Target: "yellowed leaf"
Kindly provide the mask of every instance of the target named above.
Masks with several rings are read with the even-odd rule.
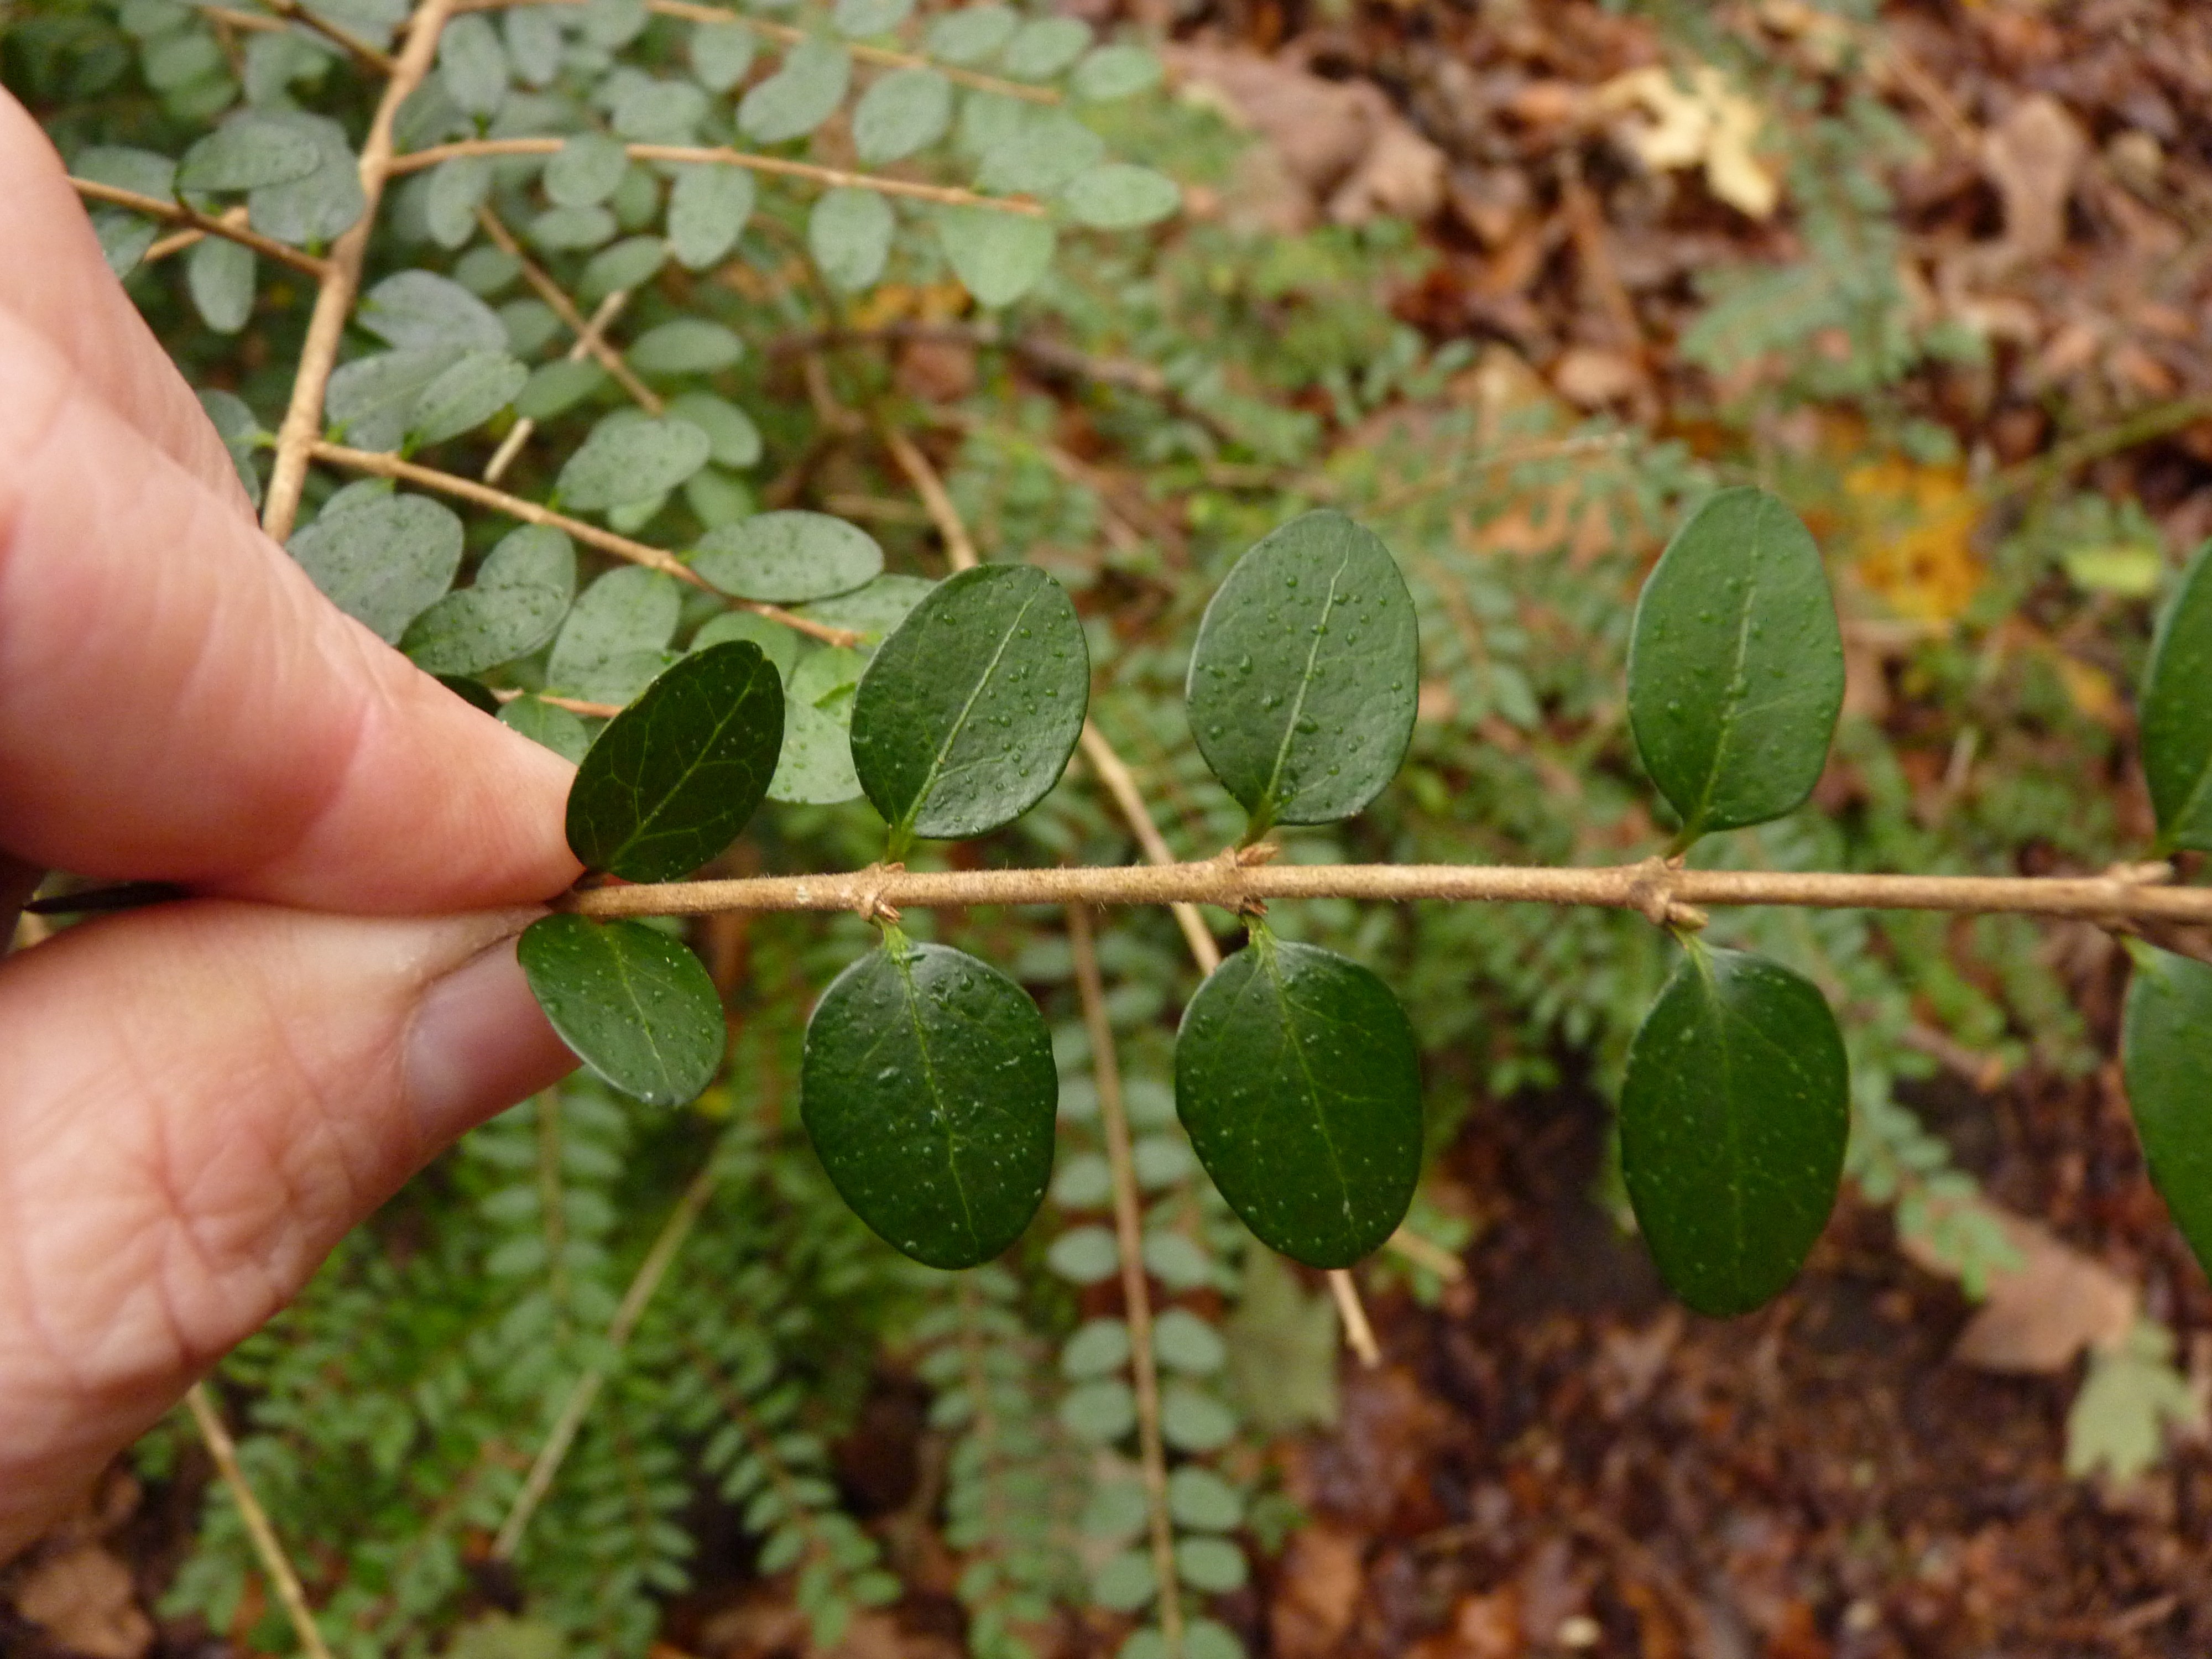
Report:
[[[1628,72],[1598,90],[1599,108],[1635,112],[1644,118],[1624,124],[1620,139],[1645,166],[1657,172],[1701,165],[1713,196],[1755,219],[1771,216],[1780,200],[1780,181],[1755,152],[1763,118],[1758,105],[1733,88],[1718,69],[1700,64],[1683,76],[1662,66],[1651,66]]]
[[[1972,541],[1984,505],[1966,481],[1963,465],[1929,465],[1893,456],[1850,467],[1843,478],[1849,519],[1846,547],[1861,581],[1904,617],[1927,622],[1949,622],[1964,610],[1981,587],[1986,570]]]

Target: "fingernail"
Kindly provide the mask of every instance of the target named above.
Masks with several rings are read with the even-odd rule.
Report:
[[[434,983],[421,999],[409,1034],[405,1060],[408,1094],[430,1149],[442,1146],[467,1129],[567,1074],[578,1062],[553,1030],[532,995],[516,957],[514,938],[500,940]]]

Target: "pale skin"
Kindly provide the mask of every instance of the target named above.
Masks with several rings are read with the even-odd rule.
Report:
[[[58,158],[25,111],[0,94],[0,852],[24,869],[185,883],[194,899],[82,924],[0,964],[0,1563],[70,1511],[106,1464],[234,1346],[286,1304],[341,1237],[464,1130],[567,1073],[574,1063],[538,1012],[514,960],[513,936],[579,872],[562,836],[568,764],[469,707],[329,605],[257,524],[227,455],[178,372],[107,269]]]

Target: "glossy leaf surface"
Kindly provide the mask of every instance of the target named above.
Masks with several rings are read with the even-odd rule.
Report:
[[[1662,1277],[1685,1304],[1716,1317],[1742,1314],[1760,1306],[1790,1284],[1825,1224],[1834,1203],[1849,1127],[1848,1064],[1835,1018],[1817,988],[1801,975],[1754,954],[1692,945],[1638,1032],[1630,1052],[1620,1114],[1623,1171],[1636,1214]]]
[[[784,699],[780,677],[757,645],[738,640],[684,658],[657,679],[600,734],[580,769],[568,799],[567,834],[571,848],[586,866],[639,882],[670,880],[687,874],[726,849],[757,810],[774,774],[783,737]]]
[[[714,983],[698,958],[680,942],[641,922],[622,920],[602,923],[575,915],[554,915],[533,922],[518,940],[518,957],[532,992],[561,1039],[599,1077],[621,1091],[653,1105],[678,1106],[696,1098],[713,1079],[726,1044],[726,1024]]]
[[[1395,777],[1412,736],[1418,695],[1418,630],[1411,596],[1390,553],[1380,539],[1339,512],[1306,513],[1261,541],[1239,559],[1205,611],[1191,663],[1186,694],[1194,734],[1210,768],[1249,812],[1255,832],[1274,823],[1317,823],[1334,821],[1362,810]]]
[[[944,945],[910,943],[894,931],[885,945],[846,969],[825,992],[808,1025],[802,1071],[801,1115],[837,1191],[868,1225],[897,1249],[933,1267],[969,1267],[1000,1254],[1022,1233],[1044,1195],[1051,1168],[1058,1082],[1045,1020],[1021,987],[991,965]]]
[[[2212,1273],[2212,965],[2154,947],[2130,945],[2136,961],[2125,1005],[2122,1036],[2122,1060],[2128,1098],[2152,1179],[2199,1263]]]
[[[1841,635],[1820,553],[1809,533],[1785,504],[1768,493],[1747,487],[1721,491],[1703,504],[1674,537],[1644,584],[1635,616],[1628,668],[1629,716],[1645,769],[1684,822],[1684,837],[1775,819],[1797,808],[1818,781],[1841,704],[1844,681]]]
[[[915,835],[953,838],[980,835],[1018,817],[1053,787],[1074,749],[1087,707],[1090,664],[1081,625],[1066,592],[1046,574],[1030,566],[984,565],[951,577],[929,595],[881,645],[859,688],[852,722],[852,756],[862,786],[891,829],[895,848]]]
[[[2160,623],[2145,678],[2140,720],[2142,760],[2163,847],[2212,851],[2212,541],[2196,554]]]
[[[1417,1054],[1410,1028],[1394,996],[1371,972],[1334,951],[1277,939],[1261,928],[1249,946],[1231,957],[1207,978],[1188,1006],[1176,1044],[1176,1105],[1198,1158],[1231,1206],[1264,1244],[1318,1268],[1347,1267],[1376,1249],[1404,1218],[1420,1169],[1422,1116]]]

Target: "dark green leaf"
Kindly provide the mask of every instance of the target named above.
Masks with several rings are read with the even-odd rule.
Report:
[[[872,285],[884,270],[896,221],[889,203],[878,192],[866,189],[841,187],[829,191],[816,201],[809,217],[808,246],[824,277],[833,287],[850,293]]]
[[[884,559],[880,546],[866,532],[843,520],[821,514],[793,510],[763,514],[709,532],[700,542],[691,565],[702,578],[728,594],[783,605],[826,598],[858,589],[882,573]]]
[[[978,207],[944,209],[938,220],[940,242],[957,277],[981,305],[994,307],[1009,304],[1028,293],[1049,269],[1055,247],[1055,231],[1046,220]]]
[[[252,316],[256,285],[255,256],[250,249],[225,239],[209,237],[192,246],[186,258],[187,285],[197,310],[209,328],[220,334],[239,333]]]
[[[572,849],[586,866],[640,883],[684,877],[726,848],[757,811],[775,769],[784,731],[784,699],[780,677],[757,646],[740,640],[685,657],[659,677],[599,735],[580,769],[567,803],[567,836]]]
[[[1268,1247],[1314,1267],[1346,1267],[1379,1247],[1404,1218],[1419,1175],[1423,1113],[1413,1036],[1395,998],[1371,971],[1319,947],[1279,940],[1261,927],[1248,948],[1233,955],[1207,978],[1188,1006],[1176,1044],[1176,1103],[1198,1157],[1231,1207]]]
[[[1255,836],[1273,823],[1326,823],[1363,810],[1395,775],[1412,736],[1418,693],[1418,639],[1413,601],[1390,553],[1380,539],[1339,512],[1323,509],[1304,514],[1258,543],[1240,558],[1205,611],[1186,684],[1189,717],[1200,749],[1214,773],[1249,814]]]
[[[1044,1018],[1018,984],[990,965],[944,945],[911,943],[893,931],[884,946],[849,966],[823,994],[806,1030],[801,1081],[801,1116],[837,1191],[872,1230],[909,1256],[941,1269],[971,1267],[1000,1254],[1020,1235],[1038,1207],[1050,1176],[1058,1083]]]
[[[1636,1214],[1663,1278],[1692,1309],[1721,1317],[1760,1307],[1789,1284],[1824,1226],[1835,1200],[1849,1127],[1848,1064],[1836,1020],[1818,988],[1802,976],[1759,956],[1692,943],[1632,1041],[1620,1103],[1621,1165]]]
[[[599,511],[632,501],[653,499],[676,487],[707,462],[710,447],[705,433],[679,420],[657,419],[625,409],[602,420],[563,466],[556,486],[563,507],[577,511]]]
[[[1063,198],[1070,213],[1081,223],[1099,229],[1127,229],[1151,224],[1172,216],[1181,207],[1181,191],[1172,179],[1153,170],[1126,163],[1109,162],[1079,173],[1066,185]]]
[[[360,325],[395,348],[447,351],[505,350],[508,335],[497,313],[474,294],[447,276],[423,270],[407,270],[383,279],[362,298],[355,317]]]
[[[854,145],[862,163],[873,167],[903,159],[942,138],[950,129],[952,113],[951,87],[942,75],[926,68],[901,69],[874,82],[856,106],[853,118]]]
[[[2145,677],[2140,723],[2142,758],[2163,848],[2212,851],[2212,541],[2198,550],[2160,619]]]
[[[2122,1057],[2128,1097],[2152,1179],[2201,1266],[2212,1273],[2212,965],[2131,941],[2135,968],[2123,1018]]]
[[[1081,624],[1065,591],[1046,574],[1030,566],[984,565],[949,578],[925,599],[878,649],[857,693],[852,730],[854,762],[868,797],[891,827],[895,857],[915,835],[950,838],[977,836],[1010,822],[1036,804],[1055,784],[1079,738],[1087,704],[1090,665]]]
[[[775,74],[750,88],[740,102],[737,118],[742,132],[759,143],[780,143],[809,133],[826,121],[843,100],[850,81],[851,60],[845,49],[825,40],[809,38],[793,48]]]
[[[349,615],[365,624],[388,643],[397,643],[411,621],[447,591],[458,572],[464,540],[460,520],[441,504],[419,496],[382,496],[328,509],[291,538],[288,548],[320,590]]]
[[[514,402],[531,377],[525,365],[502,350],[473,350],[452,362],[417,397],[409,417],[408,438],[416,445],[435,444],[475,428]]]
[[[207,192],[245,191],[301,179],[317,170],[322,159],[317,146],[294,126],[251,113],[236,118],[188,148],[178,163],[173,184],[179,191]]]
[[[1682,839],[1779,817],[1802,805],[1819,779],[1842,701],[1844,676],[1840,633],[1818,548],[1790,507],[1768,493],[1745,486],[1722,491],[1704,503],[1673,539],[1644,584],[1635,615],[1628,667],[1629,714],[1644,766],[1683,820]]]
[[[526,526],[508,534],[483,562],[471,587],[447,594],[416,617],[404,636],[401,646],[419,667],[437,674],[474,674],[523,656],[550,640],[568,608],[575,583],[575,556],[568,538],[558,530]]]
[[[724,1051],[727,1030],[714,984],[696,957],[679,942],[640,922],[624,920],[602,923],[573,915],[554,915],[532,923],[518,941],[518,956],[533,993],[558,1035],[588,1067],[614,1088],[653,1105],[679,1106],[696,1097],[712,1081]]]

